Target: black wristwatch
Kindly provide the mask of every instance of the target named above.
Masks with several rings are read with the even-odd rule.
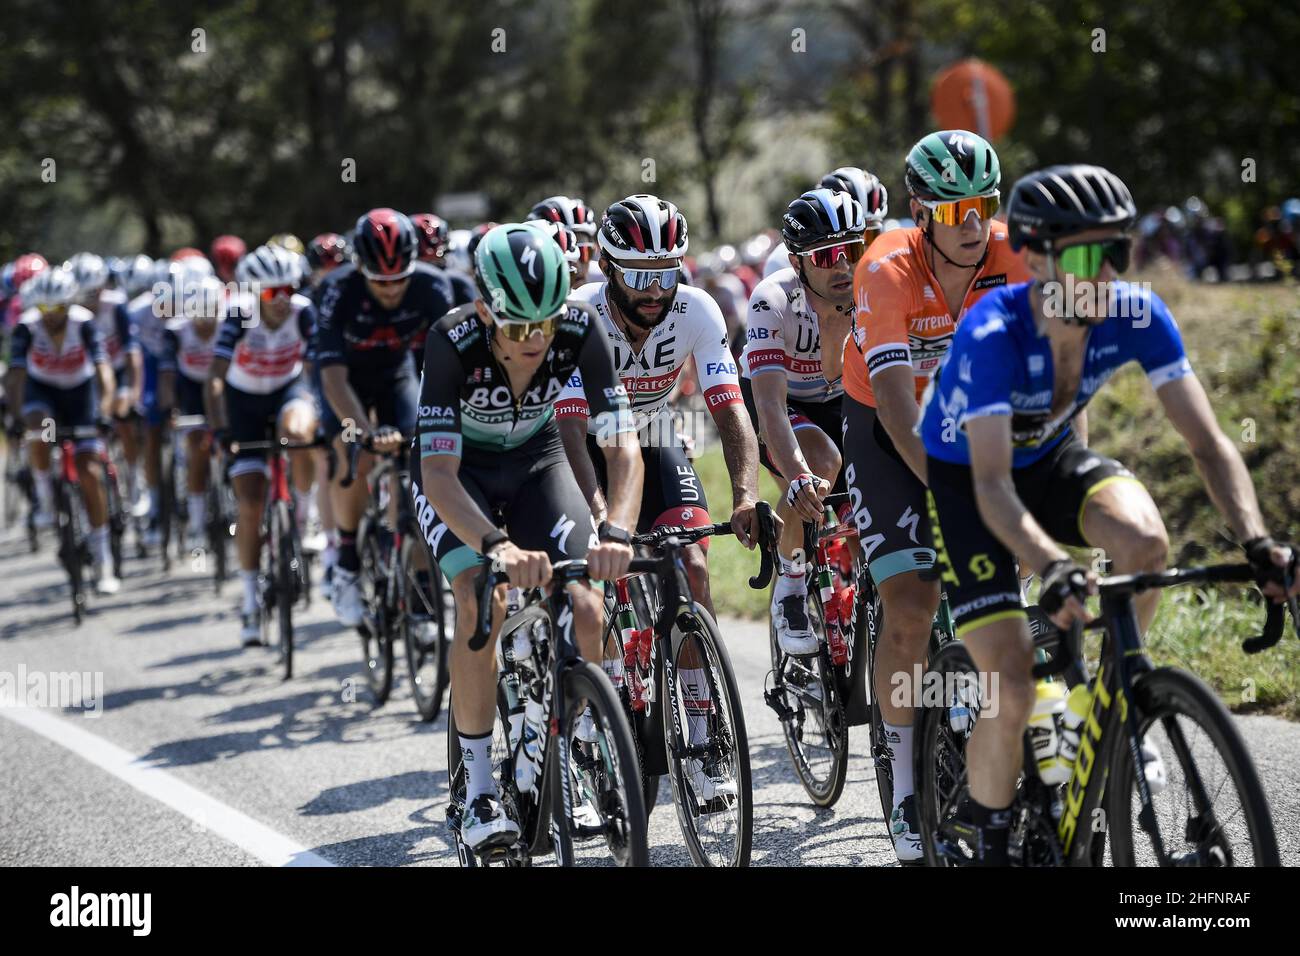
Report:
[[[480,554],[487,556],[492,549],[509,540],[507,534],[499,528],[494,528],[492,531],[483,536],[480,547]]]
[[[632,545],[632,536],[626,529],[610,524],[607,520],[601,522],[598,528],[598,539],[603,542],[608,541],[614,542],[630,546]]]

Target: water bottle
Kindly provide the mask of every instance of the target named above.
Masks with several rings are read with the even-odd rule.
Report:
[[[1070,775],[1070,764],[1060,759],[1058,752],[1058,737],[1057,724],[1066,709],[1066,695],[1063,683],[1040,680],[1037,684],[1036,702],[1028,723],[1028,728],[1041,781],[1050,786],[1067,782]]]
[[[516,786],[521,793],[533,794],[543,755],[545,710],[541,702],[530,695],[527,700],[524,713],[522,744],[515,767],[515,778]]]
[[[1089,713],[1091,700],[1090,687],[1085,684],[1079,684],[1070,691],[1060,723],[1060,737],[1058,745],[1058,759],[1066,765],[1067,769],[1072,767],[1078,755],[1081,736],[1081,728]]]

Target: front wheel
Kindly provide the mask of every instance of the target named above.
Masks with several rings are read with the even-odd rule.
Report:
[[[285,503],[277,502],[275,513],[275,533],[271,539],[277,549],[275,564],[275,588],[277,599],[280,662],[283,670],[283,679],[288,680],[293,674],[294,629],[293,624],[293,608],[299,585],[298,576],[301,559],[298,555],[294,534],[293,519]]]
[[[967,865],[973,861],[975,850],[950,834],[946,827],[955,816],[967,789],[966,747],[978,713],[978,672],[964,645],[954,640],[932,657],[925,684],[939,688],[938,700],[925,700],[915,715],[915,775],[918,822],[927,866]]]
[[[423,585],[414,563],[418,545],[408,535],[403,541],[400,554],[398,579],[401,584],[398,612],[414,700],[422,721],[431,723],[440,713],[450,678],[448,656],[449,647],[454,633],[454,604],[438,569],[433,567],[426,574],[427,587]]]
[[[392,625],[386,596],[388,563],[391,558],[391,536],[369,515],[364,518],[357,536],[360,565],[359,579],[365,611],[364,619],[358,629],[361,639],[367,683],[376,706],[382,706],[390,695],[393,681],[394,661]]]
[[[1172,668],[1159,668],[1140,677],[1132,687],[1139,738],[1148,752],[1145,764],[1149,782],[1155,778],[1152,796],[1153,823],[1162,847],[1158,852],[1153,836],[1139,823],[1140,800],[1136,788],[1136,777],[1128,732],[1117,734],[1107,787],[1111,857],[1115,866],[1278,866],[1280,861],[1271,815],[1262,786],[1239,729],[1227,709],[1204,682],[1189,673]],[[1163,765],[1163,780],[1151,768]],[[1160,756],[1156,762],[1149,758],[1151,748]]]
[[[559,716],[559,731],[549,752],[547,775],[553,786],[553,824],[558,862],[566,866],[577,865],[579,851],[585,861],[584,841],[601,840],[619,866],[648,866],[647,828],[640,776],[633,739],[622,704],[603,670],[590,662],[577,662],[563,672],[565,712]]]

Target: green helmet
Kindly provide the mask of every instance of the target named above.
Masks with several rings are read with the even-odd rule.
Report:
[[[539,322],[552,317],[562,310],[570,290],[569,270],[562,251],[555,241],[542,231],[522,224],[512,223],[496,226],[486,233],[475,249],[474,258],[475,279],[481,294],[493,312],[505,319],[526,322]]]
[[[995,151],[987,141],[978,135],[964,130],[946,130],[929,134],[914,145],[907,155],[905,163],[905,184],[910,195],[919,199],[949,201],[991,194],[998,189],[1000,181],[1000,165]]]

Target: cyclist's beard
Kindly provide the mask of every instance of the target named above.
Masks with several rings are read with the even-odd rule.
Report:
[[[611,280],[607,287],[608,293],[615,306],[627,321],[642,329],[648,330],[657,326],[664,318],[675,299],[675,295],[666,297],[662,309],[652,318],[646,318],[638,310],[632,300],[618,283]]]

